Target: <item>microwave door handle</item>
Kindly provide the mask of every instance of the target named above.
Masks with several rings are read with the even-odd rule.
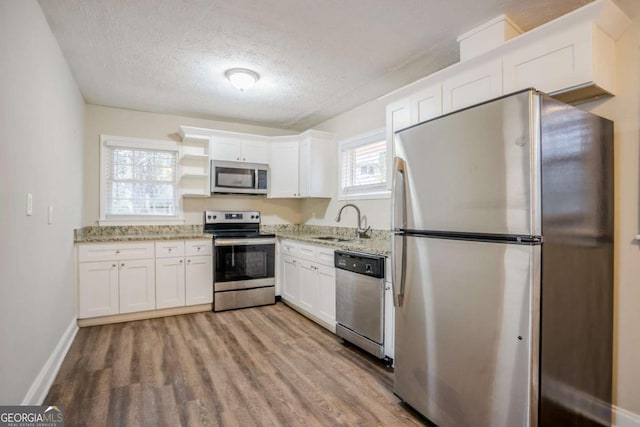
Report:
[[[259,181],[258,179],[259,175],[258,168],[254,169],[254,189],[258,190]]]

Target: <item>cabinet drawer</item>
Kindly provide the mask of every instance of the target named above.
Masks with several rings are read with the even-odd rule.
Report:
[[[322,264],[330,267],[334,267],[334,249],[325,247],[317,247],[316,260],[319,264]]]
[[[130,242],[126,243],[85,244],[78,246],[78,258],[79,262],[107,261],[112,260],[139,259],[154,258],[154,242]]]
[[[185,242],[181,240],[177,240],[173,241],[159,241],[155,243],[155,252],[156,258],[180,257],[184,256],[185,252]]]
[[[298,257],[306,259],[312,261],[316,261],[316,250],[317,246],[309,244],[300,243],[298,246]]]
[[[186,256],[208,255],[212,254],[212,240],[195,240],[193,241],[185,241],[185,250]]]
[[[297,256],[299,251],[298,250],[298,243],[295,242],[291,240],[282,240],[280,245],[282,254]]]

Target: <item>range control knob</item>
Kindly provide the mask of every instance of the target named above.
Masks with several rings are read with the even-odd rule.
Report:
[[[207,219],[211,219],[213,217],[211,215],[207,215]]]
[[[214,220],[218,218],[217,217],[216,215],[213,215],[213,218]]]
[[[256,214],[255,217],[257,219],[259,219],[259,214]]]

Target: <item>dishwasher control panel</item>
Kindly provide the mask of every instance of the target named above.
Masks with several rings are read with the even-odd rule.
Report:
[[[385,257],[377,255],[346,251],[336,250],[334,256],[334,263],[335,267],[340,269],[377,278],[384,278],[384,273]]]

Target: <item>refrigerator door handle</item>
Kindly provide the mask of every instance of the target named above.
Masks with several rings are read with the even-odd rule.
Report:
[[[401,229],[406,228],[407,219],[405,193],[405,175],[406,177],[405,161],[399,157],[395,157],[392,181],[392,205],[391,210],[392,228],[394,232],[391,243],[392,257],[391,256],[392,284],[394,299],[394,306],[401,307],[404,301],[404,297],[406,262],[405,256],[406,248],[406,240],[405,236],[399,234]],[[401,240],[398,245],[398,239]]]
[[[406,259],[405,255],[406,249],[406,236],[399,234],[393,234],[391,243],[392,255],[391,259],[392,279],[392,286],[394,302],[395,307],[400,308],[404,302],[405,281],[406,263]]]
[[[406,228],[407,218],[405,194],[406,164],[403,158],[398,157],[394,157],[394,165],[392,179],[392,199],[391,214],[392,230],[395,231]],[[402,212],[397,212],[399,208]]]

